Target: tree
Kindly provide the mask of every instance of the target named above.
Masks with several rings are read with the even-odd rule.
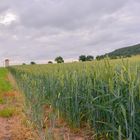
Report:
[[[36,63],[32,61],[32,62],[29,63],[32,65],[36,64]]]
[[[53,62],[52,61],[48,61],[48,64],[53,64]]]
[[[90,61],[94,60],[94,57],[90,55],[89,54],[86,58],[86,61]]]
[[[64,63],[64,59],[60,56],[59,56],[55,58],[55,61],[58,63]]]
[[[100,60],[100,56],[96,56],[96,60]]]
[[[127,54],[126,57],[131,57],[131,55]]]
[[[22,63],[22,65],[26,65],[26,63]]]
[[[113,59],[117,59],[117,56],[111,56],[108,58]]]
[[[80,57],[79,55],[79,61],[86,61],[86,56],[85,55],[81,55]]]
[[[96,57],[97,60],[101,60],[109,56],[106,55],[101,55]]]

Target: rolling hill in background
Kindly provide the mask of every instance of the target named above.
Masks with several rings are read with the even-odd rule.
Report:
[[[118,49],[110,53],[108,53],[108,56],[123,56],[132,55],[136,55],[140,54],[140,44],[136,44],[138,45],[135,45],[123,48]]]
[[[118,49],[115,50],[115,51],[105,54],[106,55],[97,56],[97,59],[102,59],[106,57],[107,56],[113,59],[114,59],[122,57],[130,57],[134,55],[140,55],[140,44],[135,45],[131,46]]]

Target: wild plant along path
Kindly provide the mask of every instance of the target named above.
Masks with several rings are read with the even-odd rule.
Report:
[[[0,117],[0,125],[1,123],[0,128],[0,140],[10,140],[11,136],[11,127],[13,123],[13,118],[8,118],[10,119]]]
[[[33,134],[30,126],[26,126],[28,121],[25,116],[23,112],[23,99],[22,94],[18,94],[20,93],[14,88],[15,87],[13,78],[12,77],[8,72],[6,69],[0,69],[0,140],[35,140],[37,137]],[[14,85],[14,86],[11,85],[11,83]]]

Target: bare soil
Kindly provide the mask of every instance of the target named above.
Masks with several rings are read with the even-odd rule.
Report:
[[[55,113],[57,113],[50,107],[52,106],[45,106],[45,115],[46,117],[44,121],[44,132],[46,128],[48,131],[48,135],[50,135],[49,139],[50,137],[53,140],[93,140],[92,135],[92,133],[89,127],[87,126],[78,129],[70,128],[69,124],[65,123],[67,122],[61,118],[58,119],[56,116],[56,118],[55,117]],[[53,116],[51,117],[48,116]],[[52,119],[53,118],[54,118],[56,119]]]
[[[8,78],[8,79],[15,88],[14,90],[2,94],[4,99],[6,100],[6,103],[2,104],[0,104],[0,111],[8,107],[14,107],[15,109],[13,115],[9,116],[11,117],[6,117],[0,116],[0,140],[39,140],[36,132],[31,126],[27,126],[26,123],[28,120],[25,115],[23,109],[24,102],[24,98],[22,94],[20,93],[19,92],[16,87],[16,83],[11,75],[9,73]]]
[[[22,102],[19,102],[22,97],[21,96],[18,92],[14,91],[10,93],[4,93],[8,95],[9,95],[9,103],[7,104],[0,104],[0,110],[2,110],[7,107],[11,107],[9,106],[15,107],[15,111],[11,117],[0,117],[0,140],[35,140],[35,135],[33,133],[31,128],[26,126],[26,125],[23,123],[27,121],[22,111]],[[13,95],[14,95],[16,96],[13,97]],[[11,97],[12,96],[12,99]]]

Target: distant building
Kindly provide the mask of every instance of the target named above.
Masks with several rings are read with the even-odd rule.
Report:
[[[5,67],[9,67],[9,59],[5,59]]]

